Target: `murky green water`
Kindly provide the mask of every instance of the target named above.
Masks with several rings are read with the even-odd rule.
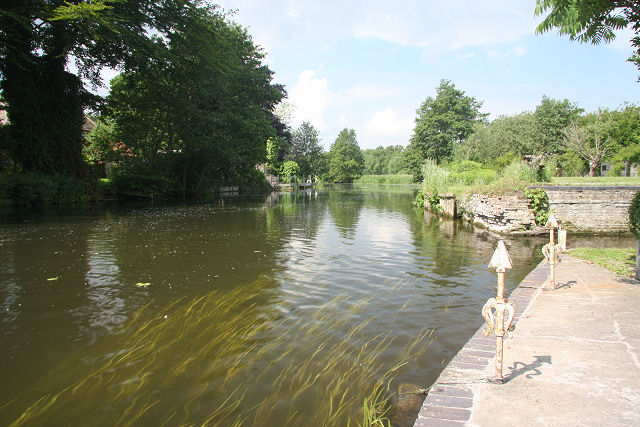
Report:
[[[486,232],[475,232],[457,223],[430,218],[410,207],[414,192],[408,188],[376,189],[337,187],[293,194],[275,194],[263,200],[230,199],[207,205],[115,208],[93,212],[26,218],[4,218],[0,230],[1,375],[0,424],[15,422],[31,425],[175,425],[190,424],[279,426],[288,425],[345,425],[348,419],[361,422],[363,401],[378,391],[391,395],[403,382],[427,387],[480,324],[480,308],[494,292],[495,275],[486,269],[497,240]],[[522,239],[508,242],[515,268],[507,274],[507,289],[517,284],[541,258],[533,247],[541,241]]]

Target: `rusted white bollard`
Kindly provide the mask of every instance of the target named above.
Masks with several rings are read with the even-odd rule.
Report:
[[[555,237],[554,235],[555,231],[559,226],[558,222],[553,214],[551,214],[544,227],[549,227],[550,231],[550,240],[549,244],[545,245],[542,250],[543,254],[545,257],[545,262],[549,262],[550,268],[549,286],[553,291],[556,287],[555,270],[556,265],[559,261],[560,246],[555,243]]]
[[[482,310],[482,314],[487,324],[487,328],[483,332],[483,336],[489,336],[493,330],[496,335],[496,356],[495,377],[494,382],[502,383],[504,380],[502,371],[503,365],[503,345],[504,335],[508,334],[508,330],[513,320],[515,312],[514,306],[510,303],[505,301],[504,296],[504,276],[506,269],[512,269],[512,262],[505,245],[503,241],[499,241],[497,247],[489,264],[488,268],[495,268],[498,277],[496,298],[489,298]]]

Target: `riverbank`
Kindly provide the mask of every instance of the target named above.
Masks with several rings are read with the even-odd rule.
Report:
[[[629,233],[629,208],[632,200],[640,187],[628,185],[629,186],[552,186],[528,187],[532,189],[541,188],[547,198],[542,207],[545,211],[552,212],[563,228],[574,233],[616,233],[620,234]],[[444,216],[456,218],[460,217],[465,221],[503,235],[524,235],[545,233],[544,229],[536,225],[536,212],[530,198],[522,190],[507,190],[494,193],[470,193],[461,197],[451,193],[439,194],[438,210]],[[430,210],[430,204],[425,202],[425,209]]]
[[[486,379],[494,376],[495,337],[484,337],[480,327],[431,387],[414,426],[557,425],[635,425],[640,424],[640,415],[637,410],[640,405],[640,313],[636,310],[640,300],[640,282],[619,276],[605,269],[564,254],[556,272],[558,287],[555,291],[543,291],[542,287],[548,276],[549,266],[541,264],[532,271],[511,294],[509,299],[517,304],[513,337],[504,341],[504,384],[491,384]]]

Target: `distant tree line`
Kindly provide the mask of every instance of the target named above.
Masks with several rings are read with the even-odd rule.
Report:
[[[569,100],[556,100],[543,96],[541,102],[534,110],[508,116],[500,116],[490,122],[480,110],[483,103],[457,89],[451,81],[443,80],[436,90],[436,98],[428,97],[417,111],[416,123],[410,143],[403,153],[403,167],[418,181],[422,180],[423,165],[429,160],[441,164],[446,164],[472,161],[491,167],[502,168],[508,160],[521,159],[540,167],[546,165],[551,174],[572,176],[586,174],[598,176],[602,162],[611,163],[614,167],[613,173],[620,173],[623,168],[628,173],[629,163],[640,163],[640,107],[627,103],[615,110],[603,109],[587,113]]]

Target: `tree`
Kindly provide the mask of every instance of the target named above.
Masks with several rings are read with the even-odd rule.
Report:
[[[295,162],[290,160],[286,160],[282,165],[280,170],[280,174],[286,179],[284,180],[291,182],[293,178],[299,174],[300,170],[299,165]]]
[[[320,143],[319,134],[316,128],[311,123],[304,121],[293,133],[289,152],[287,158],[298,163],[300,167],[300,174],[306,177],[312,175],[318,175],[320,171],[321,167],[323,149]]]
[[[559,101],[543,96],[541,102],[536,108],[534,115],[539,134],[538,136],[539,140],[532,152],[542,155],[548,155],[561,153],[564,149],[564,144],[565,130],[573,121],[577,120],[580,115],[584,110],[578,107],[566,99]]]
[[[538,26],[536,30],[538,34],[549,31],[554,28],[558,28],[560,34],[569,35],[571,41],[577,40],[582,43],[600,44],[602,42],[611,42],[615,37],[615,31],[631,26],[636,35],[630,39],[635,52],[628,60],[636,65],[640,70],[640,3],[636,0],[536,0],[535,16],[539,16],[549,12],[545,18]]]
[[[82,149],[83,109],[95,101],[85,88],[81,78],[88,79],[93,85],[100,84],[99,71],[104,66],[131,68],[146,63],[148,42],[153,39],[160,40],[173,28],[178,26],[185,11],[194,7],[189,1],[159,0],[125,1],[121,0],[68,1],[61,0],[35,0],[31,1],[3,1],[0,5],[0,84],[7,106],[10,123],[9,137],[14,158],[25,170],[52,173],[83,174]],[[65,70],[70,57],[74,57],[78,71],[77,75]]]
[[[608,148],[607,144],[609,141],[606,125],[600,114],[592,113],[583,118],[580,124],[575,119],[565,131],[565,144],[568,149],[574,151],[582,156],[589,164],[589,175],[593,177],[596,169],[600,163],[608,154]]]
[[[465,96],[465,92],[458,90],[452,82],[442,79],[436,90],[436,98],[429,97],[425,100],[417,111],[416,125],[410,143],[412,153],[417,154],[423,160],[430,158],[440,162],[450,159],[455,145],[463,143],[470,136],[476,123],[485,119],[486,115],[479,112],[483,102],[477,100],[473,97]],[[412,167],[412,172],[417,176],[421,175],[420,171]]]
[[[472,160],[487,163],[499,157],[510,153],[519,156],[537,154],[539,143],[541,139],[541,134],[534,113],[524,112],[513,116],[499,116],[491,122],[478,124],[475,131],[461,148],[465,152],[456,160]]]
[[[266,145],[266,165],[269,170],[268,172],[271,173],[280,169],[281,163],[279,157],[279,152],[280,148],[283,143],[282,139],[277,137],[268,138]]]
[[[330,148],[329,157],[329,169],[327,175],[327,180],[331,182],[347,183],[351,183],[361,176],[364,169],[364,159],[360,148],[357,142],[355,130],[345,128],[339,134],[337,138]]]
[[[380,146],[374,149],[363,150],[363,154],[365,162],[365,174],[379,175],[388,174],[396,174],[400,172],[402,168],[402,154],[405,148],[401,146],[391,146],[384,147]]]
[[[255,46],[244,29],[228,21],[214,9],[202,7],[191,11],[185,18],[185,26],[179,31],[170,33],[167,40],[154,44],[156,66],[147,70],[124,73],[113,80],[110,94],[107,99],[108,114],[114,119],[119,137],[150,170],[162,174],[179,185],[182,195],[200,195],[216,183],[234,183],[242,180],[252,172],[254,165],[266,161],[266,141],[275,134],[272,124],[273,108],[284,96],[281,86],[271,84],[272,72],[260,62],[264,56]]]

